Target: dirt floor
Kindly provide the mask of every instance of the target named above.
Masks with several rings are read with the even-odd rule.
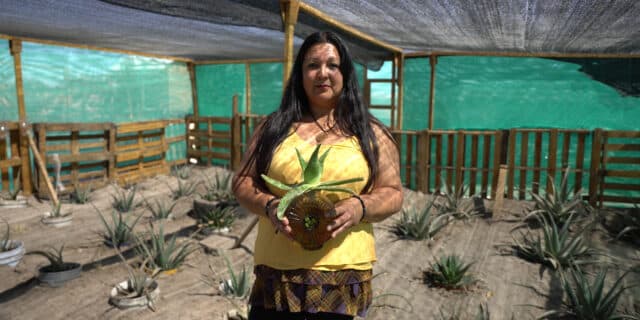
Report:
[[[113,250],[103,244],[99,233],[103,228],[95,209],[89,204],[63,204],[63,210],[73,211],[73,225],[56,229],[41,223],[42,213],[49,210],[49,202],[29,198],[29,207],[20,209],[0,209],[0,217],[9,220],[12,238],[24,241],[27,251],[65,244],[65,260],[84,264],[81,276],[56,289],[37,283],[37,269],[47,261],[39,256],[26,255],[16,268],[0,267],[0,319],[226,319],[229,311],[243,305],[243,301],[221,296],[217,285],[209,285],[202,279],[209,279],[216,283],[229,276],[221,252],[228,257],[235,269],[252,268],[252,253],[256,230],[251,232],[240,248],[231,250],[233,243],[251,221],[251,214],[237,218],[229,235],[193,235],[197,223],[188,214],[192,207],[193,197],[180,199],[175,209],[176,218],[166,223],[165,232],[179,234],[183,240],[192,235],[191,240],[200,244],[199,248],[174,275],[161,275],[158,280],[161,292],[161,300],[155,313],[147,309],[121,310],[108,304],[109,291],[117,283],[126,279],[127,272]],[[515,216],[523,212],[531,203],[505,200],[505,213],[502,219],[479,218],[451,223],[429,241],[400,240],[390,231],[400,215],[375,225],[378,260],[374,268],[374,305],[366,319],[451,319],[443,316],[456,312],[458,319],[473,319],[481,304],[488,306],[492,319],[532,319],[560,305],[561,293],[557,277],[549,270],[505,252],[505,248],[517,234],[510,231],[519,224]],[[473,263],[471,272],[479,281],[467,291],[452,291],[431,287],[424,282],[424,273],[437,256],[454,253]],[[607,251],[610,259],[618,261],[622,269],[640,264],[640,251],[637,246],[615,241],[600,227],[589,233],[593,245]],[[171,189],[177,189],[177,178],[170,176],[158,176],[138,183],[138,193],[148,200],[170,198]],[[109,186],[93,191],[91,203],[104,213],[109,213],[114,187]],[[640,288],[628,290],[621,300],[619,309],[636,314],[640,311]],[[405,206],[423,206],[431,197],[405,189]],[[218,168],[194,168],[191,180],[213,175]],[[151,214],[140,207],[136,214],[145,214],[135,230],[147,230]],[[625,285],[640,282],[640,275],[631,272],[625,279]],[[609,269],[610,278],[623,273],[621,269]],[[485,200],[485,206],[491,211],[494,202]]]

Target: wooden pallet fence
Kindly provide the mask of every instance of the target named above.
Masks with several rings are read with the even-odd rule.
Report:
[[[502,133],[498,131],[438,130],[425,130],[418,133],[417,152],[417,189],[423,192],[430,193],[444,191],[449,192],[467,186],[466,196],[479,195],[486,197],[494,197],[499,167],[499,157],[501,153],[502,139]],[[449,190],[441,190],[445,184]]]
[[[231,128],[232,118],[224,117],[201,117],[187,116],[185,120],[187,124],[187,157],[190,162],[194,160],[199,164],[209,165],[216,164],[226,165],[230,167],[232,163],[231,158],[232,153],[231,150],[233,145]]]
[[[417,169],[416,165],[418,152],[417,153],[419,132],[417,131],[393,130],[391,132],[400,153],[400,167],[404,186],[410,188],[414,189],[418,186],[417,177]]]
[[[590,203],[601,207],[606,202],[639,204],[640,200],[639,194],[640,190],[640,131],[620,131],[596,129],[594,135],[592,151],[592,160],[590,186]]]
[[[545,192],[551,192],[553,182],[558,186],[564,173],[568,171],[569,179],[575,181],[574,187],[576,192],[580,190],[585,173],[585,144],[591,132],[586,130],[556,129],[514,129],[509,130],[508,147],[508,173],[506,185],[506,197],[514,199],[528,199],[528,192],[539,195],[541,186],[545,186]]]
[[[161,174],[168,174],[170,171],[169,165],[166,160],[166,153],[168,149],[168,145],[165,135],[165,128],[168,123],[164,120],[117,124],[117,131],[115,152],[116,160],[116,178],[119,184],[126,185],[134,183],[146,178]]]
[[[55,184],[58,194],[69,194],[79,187],[99,188],[115,179],[115,161],[114,157],[115,145],[115,125],[111,123],[37,123],[33,126],[39,152],[42,156],[51,181]],[[38,175],[37,192],[39,197],[46,198],[51,198],[44,179]],[[60,171],[59,178],[56,171],[59,164]]]
[[[172,146],[182,144],[186,142],[186,129],[182,133],[184,134],[173,135],[165,138],[169,149],[171,149]],[[186,152],[179,157],[175,159],[171,160],[167,160],[170,167],[182,165],[187,163]],[[166,130],[169,130],[169,126],[186,126],[185,119],[171,119],[166,121]]]
[[[1,122],[0,125],[4,128],[0,128],[0,178],[2,191],[15,191],[16,186],[22,189],[22,181],[19,181],[19,173],[25,170],[30,170],[31,167],[23,168],[23,159],[20,153],[21,140],[19,126],[18,122]]]

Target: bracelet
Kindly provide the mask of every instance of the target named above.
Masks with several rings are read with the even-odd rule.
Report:
[[[271,203],[279,198],[275,197],[275,196],[268,200],[265,206],[265,214],[268,218],[269,216],[269,210]]]
[[[366,214],[366,207],[363,200],[360,196],[356,195],[353,195],[352,198],[356,198],[360,203],[362,207],[362,215],[359,221],[362,222],[363,222],[364,219]]]

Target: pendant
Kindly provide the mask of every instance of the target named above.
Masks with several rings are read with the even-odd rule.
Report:
[[[329,135],[328,132],[321,132],[315,136],[315,139],[317,143],[322,143],[328,136]]]

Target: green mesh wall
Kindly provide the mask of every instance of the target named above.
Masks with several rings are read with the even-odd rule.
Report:
[[[175,118],[182,118],[192,111],[191,87],[186,64],[166,60],[112,53],[28,43],[23,43],[22,58],[26,115],[30,122],[111,122],[120,123]],[[173,143],[168,153],[168,160],[183,159],[186,155],[185,143]],[[176,135],[181,129],[169,129],[166,136]]]
[[[18,107],[16,95],[14,64],[13,58],[10,53],[9,48],[9,42],[6,40],[0,40],[0,121],[5,120],[16,121],[18,118]]]
[[[430,82],[430,65],[428,59],[406,59],[404,66],[404,78],[403,103],[403,124],[402,128],[405,130],[420,130],[428,127],[429,90]]]
[[[250,65],[251,81],[251,113],[265,115],[274,111],[279,107],[282,95],[283,85],[282,86],[283,72],[283,67],[281,63],[259,63]]]
[[[198,107],[200,116],[223,116],[230,117],[232,114],[232,100],[234,95],[238,95],[239,112],[244,112],[246,103],[245,86],[245,64],[220,64],[218,65],[200,65],[196,66],[196,83],[198,95]]]

